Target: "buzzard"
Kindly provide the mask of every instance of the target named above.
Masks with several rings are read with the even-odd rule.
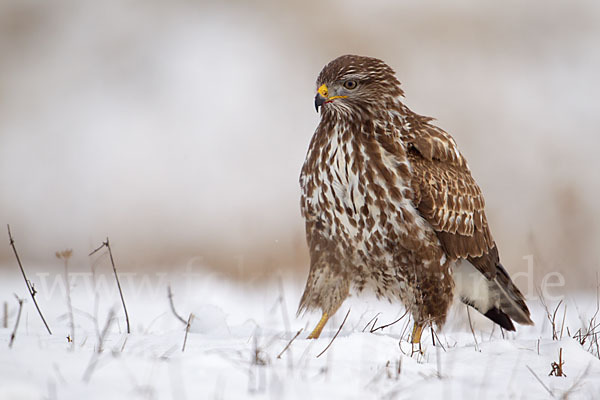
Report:
[[[514,322],[531,326],[530,313],[522,295],[503,267],[484,212],[484,198],[453,138],[445,131],[432,124],[432,118],[417,115],[402,103],[403,92],[393,70],[380,59],[346,54],[328,63],[318,75],[315,108],[321,112],[321,120],[312,138],[300,175],[302,216],[305,220],[306,237],[310,253],[310,270],[297,313],[320,308],[323,316],[308,338],[317,338],[330,316],[336,312],[351,290],[372,290],[380,298],[401,301],[413,318],[412,344],[419,344],[423,327],[432,324],[443,326],[455,295],[506,330],[515,331]]]

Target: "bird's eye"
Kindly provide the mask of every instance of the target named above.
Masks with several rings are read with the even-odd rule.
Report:
[[[343,85],[345,89],[351,90],[355,89],[357,86],[357,82],[354,80],[347,80],[349,81],[345,81]]]

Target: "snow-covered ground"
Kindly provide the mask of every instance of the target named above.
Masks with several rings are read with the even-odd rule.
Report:
[[[121,274],[123,290],[131,322],[131,334],[127,334],[124,315],[110,270],[100,274],[98,265],[94,280],[90,273],[75,273],[70,276],[75,326],[74,347],[66,339],[70,331],[62,274],[31,273],[29,277],[39,292],[36,297],[54,334],[46,332],[19,276],[11,273],[0,281],[0,301],[9,303],[8,328],[0,328],[0,399],[228,399],[251,398],[286,399],[328,398],[355,399],[464,399],[545,399],[549,398],[592,399],[600,397],[600,366],[597,337],[588,337],[583,346],[573,337],[580,328],[585,332],[597,308],[596,294],[567,295],[555,314],[558,341],[552,339],[552,328],[540,301],[530,300],[535,327],[519,327],[516,334],[505,334],[471,312],[475,336],[469,328],[464,307],[455,307],[446,327],[437,334],[436,346],[432,345],[431,331],[423,336],[424,354],[411,356],[411,346],[407,341],[411,323],[406,317],[389,327],[371,332],[372,328],[394,321],[403,314],[402,307],[366,297],[349,299],[327,326],[320,340],[307,340],[306,336],[318,319],[318,314],[295,318],[295,308],[301,293],[302,282],[275,279],[270,283],[253,282],[235,283],[201,270],[173,273]],[[184,352],[185,325],[171,312],[167,295],[169,282],[172,286],[174,306],[184,319],[194,313]],[[27,299],[12,349],[9,344],[18,308],[13,292]],[[557,362],[561,348],[565,377],[549,376],[553,362]],[[97,349],[111,309],[116,317],[109,324],[99,353]],[[331,341],[349,309],[350,313],[338,336],[324,353],[319,356]],[[547,301],[550,313],[554,313],[557,301]],[[283,351],[300,329],[300,335]]]

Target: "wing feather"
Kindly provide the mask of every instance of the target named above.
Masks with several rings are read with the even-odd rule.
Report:
[[[406,139],[409,159],[412,167],[412,185],[415,205],[424,218],[431,224],[448,256],[454,259],[464,258],[468,260],[489,279],[495,278],[496,266],[499,262],[498,252],[489,228],[484,210],[485,202],[479,187],[473,178],[467,164],[450,135],[437,127],[422,122],[415,135]]]

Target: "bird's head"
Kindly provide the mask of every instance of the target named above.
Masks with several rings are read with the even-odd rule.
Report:
[[[322,108],[322,113],[329,112],[351,114],[360,112],[364,113],[399,97],[403,95],[400,85],[392,68],[379,59],[353,55],[345,55],[335,59],[326,65],[319,74],[317,81],[317,92],[315,98],[315,109]]]

